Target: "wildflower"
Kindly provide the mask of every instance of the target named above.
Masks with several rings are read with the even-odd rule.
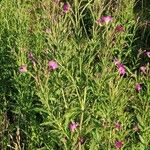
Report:
[[[135,90],[138,92],[139,92],[143,89],[142,88],[141,84],[137,83],[135,86]]]
[[[78,126],[78,123],[74,122],[72,122],[69,124],[69,128],[71,132],[74,132]]]
[[[124,28],[123,25],[117,25],[115,29],[116,32],[124,32]]]
[[[115,123],[115,128],[118,130],[122,129],[121,128],[121,124],[118,122]]]
[[[115,59],[114,62],[118,69],[120,75],[123,76],[126,74],[126,70],[124,65],[117,59]]]
[[[63,7],[63,11],[66,13],[69,12],[70,8],[70,5],[68,3],[64,3]]]
[[[121,141],[116,141],[115,144],[116,149],[119,149],[117,150],[121,149],[122,145],[123,147],[123,142]]]
[[[56,61],[52,60],[48,62],[49,71],[50,70],[54,70],[58,68],[58,65]]]
[[[145,66],[141,66],[140,69],[141,73],[146,73],[146,67]]]
[[[110,16],[104,16],[99,19],[97,21],[98,24],[107,24],[112,21],[112,17]]]
[[[150,51],[146,51],[145,53],[150,59]]]
[[[22,73],[28,72],[27,71],[27,65],[21,65],[19,68],[19,72]]]
[[[118,67],[119,74],[122,76],[124,76],[126,73],[125,66],[122,64],[121,63]]]

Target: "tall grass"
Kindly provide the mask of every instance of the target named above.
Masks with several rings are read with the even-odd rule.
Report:
[[[2,0],[0,3],[0,49],[0,69],[1,73],[0,80],[0,96],[1,100],[0,109],[0,149],[31,150],[74,150],[78,149],[93,150],[111,150],[115,149],[136,150],[148,150],[150,146],[150,129],[149,125],[150,111],[149,106],[150,96],[149,51],[149,47],[145,48],[140,42],[139,30],[144,27],[149,32],[149,27],[142,24],[145,20],[138,19],[138,14],[134,12],[135,4],[134,0],[115,1],[111,0],[107,1],[99,0],[92,1],[81,0],[77,0],[65,2],[42,0],[11,0]],[[112,16],[112,22],[99,24],[97,20],[103,16]],[[50,60],[57,64],[58,68],[50,68]],[[123,69],[125,74],[120,74],[119,69]],[[122,27],[122,30],[117,31],[116,26]],[[67,11],[64,10],[64,4],[67,5]],[[143,30],[143,36],[145,40],[145,30]],[[136,88],[137,83],[141,89]],[[140,68],[144,65],[144,71]]]

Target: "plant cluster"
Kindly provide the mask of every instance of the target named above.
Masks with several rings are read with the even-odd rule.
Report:
[[[140,13],[134,13],[136,3],[135,0],[93,0],[72,0],[68,1],[52,0],[2,0],[0,3],[0,57],[0,69],[1,73],[0,78],[0,149],[31,150],[122,150],[149,150],[150,146],[150,74],[149,66],[150,64],[150,47],[148,47],[147,32],[150,32],[150,28],[148,22],[148,18],[144,20],[139,17]],[[145,46],[142,42],[145,41]]]

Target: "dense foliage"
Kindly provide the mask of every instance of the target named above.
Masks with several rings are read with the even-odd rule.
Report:
[[[118,149],[131,150],[150,150],[150,72],[149,68],[150,62],[150,6],[148,1],[122,0],[72,0],[68,1],[52,0],[0,0],[0,7],[0,92],[0,150],[12,149],[19,150],[113,150]]]

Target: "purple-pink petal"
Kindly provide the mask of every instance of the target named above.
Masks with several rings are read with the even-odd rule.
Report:
[[[119,64],[121,65],[118,65],[118,70],[120,75],[123,76],[126,74],[126,70],[124,65],[123,64]]]
[[[140,69],[141,73],[146,73],[146,67],[145,66],[141,66]]]
[[[135,86],[135,90],[138,92],[140,92],[142,89],[142,85],[139,83],[138,82]]]
[[[52,60],[48,62],[49,71],[50,70],[54,70],[58,68],[58,65],[56,61]]]
[[[69,128],[71,132],[74,132],[78,126],[78,123],[74,122],[72,122],[69,124]]]
[[[64,3],[63,7],[63,11],[66,13],[69,12],[70,8],[70,5],[68,3]]]
[[[22,73],[28,72],[27,71],[27,65],[21,65],[19,68],[19,72]]]
[[[103,24],[103,23],[107,24],[112,21],[112,17],[110,16],[104,16],[99,19],[97,21],[98,24]]]
[[[123,147],[123,142],[121,141],[116,141],[115,144],[116,149],[121,149],[122,145]]]
[[[117,25],[115,29],[116,32],[124,32],[124,26],[122,25]]]
[[[115,128],[118,130],[122,129],[121,128],[121,124],[118,122],[115,123]]]
[[[145,52],[148,57],[150,58],[150,51],[147,51]]]
[[[117,67],[120,75],[123,76],[126,74],[126,70],[124,65],[117,59],[115,57],[114,63]]]

